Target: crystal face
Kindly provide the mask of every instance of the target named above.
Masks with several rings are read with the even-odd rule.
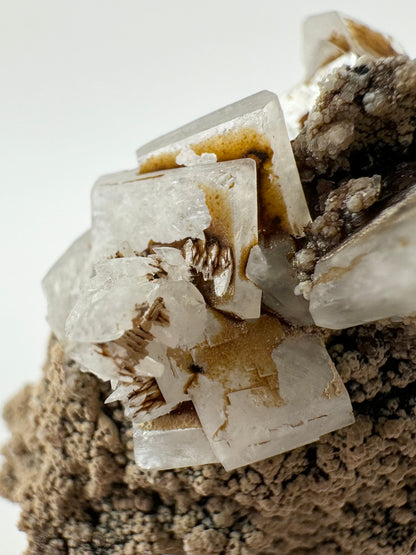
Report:
[[[310,220],[309,212],[303,193],[286,130],[284,119],[277,96],[268,91],[262,91],[188,124],[140,148],[137,152],[140,173],[175,167],[184,161],[184,153],[192,152],[197,155],[215,154],[218,161],[230,160],[252,156],[259,163],[259,177],[258,190],[260,206],[260,227],[268,228],[277,217],[285,230],[297,236],[303,234],[303,228]]]
[[[112,384],[106,403],[120,402],[132,424],[136,463],[143,468],[159,470],[220,462],[229,471],[309,443],[354,421],[350,398],[325,346],[326,329],[341,329],[385,318],[403,318],[416,312],[416,225],[416,186],[414,182],[383,197],[385,185],[381,174],[341,180],[336,188],[332,173],[319,181],[316,194],[308,193],[312,215],[322,203],[326,211],[312,222],[304,192],[313,176],[301,181],[277,96],[264,90],[171,132],[138,150],[138,168],[101,177],[92,188],[92,229],[75,242],[48,273],[43,283],[48,302],[48,322],[67,353],[83,369]],[[288,109],[290,134],[296,137],[319,90],[318,80],[344,62],[355,64],[361,55],[383,59],[400,52],[390,40],[346,17],[334,13],[313,17],[305,26],[307,81],[294,90]],[[372,114],[381,109],[371,96],[366,101]],[[337,143],[336,126],[323,139]],[[341,216],[345,218],[345,237],[339,230]],[[358,81],[363,68],[353,65]],[[340,244],[330,243],[339,231]],[[309,244],[315,229],[315,244]]]
[[[386,318],[401,318],[416,311],[416,187],[412,187],[404,197],[392,206],[387,208],[367,226],[318,262],[315,269],[310,302],[310,310],[316,325],[333,329],[340,329]]]

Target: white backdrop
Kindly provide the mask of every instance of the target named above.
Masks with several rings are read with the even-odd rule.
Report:
[[[135,148],[159,135],[217,108],[265,88],[280,93],[301,78],[300,41],[301,22],[308,14],[338,9],[392,34],[414,55],[416,48],[414,25],[416,10],[414,0],[389,2],[354,0],[344,1],[216,0],[201,3],[196,0],[14,0],[1,3],[0,56],[2,83],[0,90],[0,125],[1,203],[0,236],[2,240],[0,330],[1,366],[0,406],[25,383],[39,379],[48,333],[40,284],[42,276],[73,239],[89,226],[89,195],[92,184],[100,174],[135,167]],[[17,555],[24,550],[25,536],[17,530],[18,508],[2,499],[0,505],[0,554]],[[2,421],[0,425],[0,444],[6,441],[8,433]]]

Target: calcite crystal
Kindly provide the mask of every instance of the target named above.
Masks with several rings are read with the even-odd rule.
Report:
[[[296,276],[287,259],[295,248],[288,232],[300,237],[310,218],[276,95],[262,92],[185,127],[139,151],[139,169],[100,177],[92,192],[92,232],[79,239],[43,281],[49,304],[49,322],[73,360],[105,381],[111,379],[114,390],[106,402],[122,401],[135,429],[135,451],[139,465],[148,468],[172,468],[218,461],[229,471],[318,439],[321,435],[354,422],[349,397],[318,335],[313,342],[306,332],[290,327],[283,321],[312,324],[306,301],[295,296]],[[173,410],[182,414],[185,402],[194,421],[190,427],[178,415],[165,419]],[[261,314],[262,288],[266,304],[275,314]],[[185,161],[188,167],[164,169],[173,162]],[[255,249],[263,256],[269,271],[254,257]],[[204,160],[203,154],[213,154],[222,161]],[[71,276],[78,295],[66,285]],[[58,291],[63,300],[62,308],[57,300]]]
[[[32,416],[20,430],[16,416],[25,403],[21,397],[6,411],[18,443],[7,451],[8,461],[0,485],[9,497],[28,503],[33,486],[46,496],[47,514],[56,514],[49,506],[64,506],[62,519],[44,517],[41,532],[29,518],[30,539],[46,553],[184,553],[192,555],[358,554],[387,555],[413,553],[415,543],[416,487],[415,443],[416,313],[416,66],[391,39],[346,16],[334,13],[311,17],[305,25],[306,80],[283,99],[290,142],[278,98],[266,90],[191,123],[137,150],[139,168],[99,178],[92,192],[92,229],[79,238],[43,279],[53,337],[43,386],[27,393]],[[46,453],[53,459],[64,453],[66,486],[57,498]],[[28,460],[41,461],[52,481],[45,484],[30,473]],[[81,499],[79,513],[69,513],[62,503],[73,495]],[[70,425],[84,447],[80,453],[65,435]],[[36,438],[28,457],[20,457],[28,436]],[[50,407],[53,395],[60,400],[56,413]],[[53,424],[42,419],[44,404]],[[27,471],[31,487],[20,486]]]
[[[304,142],[312,127],[324,126],[315,148],[329,144],[327,164],[307,152],[299,175],[277,96],[265,90],[195,121],[138,149],[138,168],[101,177],[92,190],[92,229],[77,241],[46,276],[44,285],[48,300],[48,321],[67,352],[83,369],[111,382],[113,390],[106,403],[121,401],[134,428],[135,457],[142,468],[161,469],[219,462],[229,471],[317,440],[320,436],[354,422],[348,394],[327,352],[322,333],[309,327],[340,329],[385,318],[402,318],[416,311],[414,273],[415,227],[413,187],[400,186],[388,193],[383,172],[356,177],[348,172],[335,184],[329,168],[336,161],[338,173],[347,169],[337,152],[345,152],[355,142],[354,120],[331,119],[331,92],[323,92],[308,115],[298,111],[295,149],[314,148],[314,139]],[[355,64],[339,70],[356,76],[349,83],[350,102],[353,89],[362,90],[361,101],[370,118],[383,118],[383,89],[373,90],[370,83],[378,68],[392,66],[406,78],[414,74],[391,40],[349,18],[333,13],[312,18],[305,25],[307,81],[296,89],[313,91],[321,77],[328,75],[324,88],[339,87],[340,77],[334,77],[334,62]],[[320,215],[306,183],[317,175],[306,168],[316,160],[317,170],[325,176],[317,187],[323,211]],[[392,81],[397,90],[401,87],[398,74]],[[320,119],[324,110],[329,111],[325,121]],[[296,109],[306,110],[299,101]]]

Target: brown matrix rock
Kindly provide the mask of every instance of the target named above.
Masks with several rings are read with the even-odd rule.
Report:
[[[7,461],[1,473],[1,494],[22,505],[20,527],[28,533],[30,555],[155,554],[169,553],[247,555],[360,553],[384,555],[413,553],[416,543],[416,323],[403,324],[382,323],[351,329],[330,338],[329,348],[352,396],[356,418],[354,425],[324,437],[319,442],[229,473],[217,465],[175,471],[142,472],[133,461],[130,425],[117,404],[103,405],[107,387],[92,375],[82,373],[65,358],[58,343],[53,341],[41,384],[27,387],[6,406],[5,415],[14,437],[4,451]]]

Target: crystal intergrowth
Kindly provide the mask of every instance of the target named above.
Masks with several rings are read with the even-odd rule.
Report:
[[[146,469],[164,469],[220,462],[228,471],[312,442],[324,434],[351,424],[354,420],[348,394],[326,350],[321,327],[339,329],[381,318],[404,316],[416,307],[402,304],[400,294],[385,298],[398,281],[415,298],[414,265],[399,276],[390,270],[414,249],[415,199],[412,191],[319,261],[298,246],[311,219],[277,96],[264,90],[195,121],[138,149],[138,168],[100,177],[92,191],[92,229],[79,238],[49,271],[43,283],[48,302],[48,322],[68,354],[84,370],[111,382],[112,392],[105,402],[121,402],[132,423],[136,463]],[[292,96],[312,98],[319,78],[332,70],[332,61],[354,55],[392,56],[393,46],[380,35],[338,14],[324,14],[307,23],[308,81],[298,86]],[[295,261],[313,269],[308,295],[301,296]],[[302,101],[288,116],[294,135],[301,128],[307,103]],[[380,265],[390,262],[376,288],[370,291],[375,265]]]

